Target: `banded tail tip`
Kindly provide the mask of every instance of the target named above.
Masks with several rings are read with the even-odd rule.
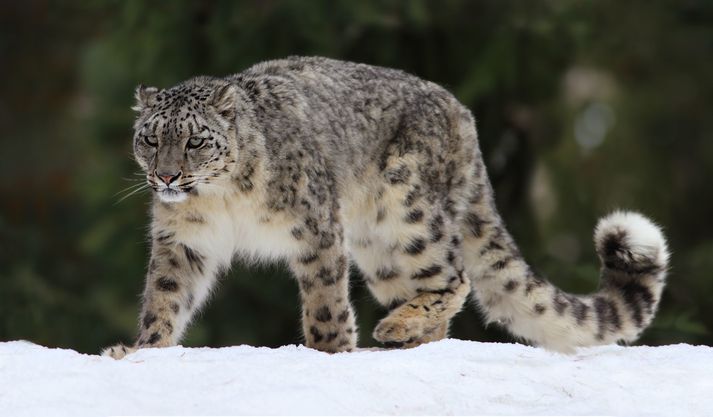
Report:
[[[661,271],[667,268],[670,255],[666,240],[660,227],[646,217],[636,212],[616,211],[601,219],[596,226],[594,237],[596,250],[602,262],[606,268],[620,271],[634,275]]]

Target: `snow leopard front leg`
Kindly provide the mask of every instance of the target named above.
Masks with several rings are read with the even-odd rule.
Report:
[[[173,232],[166,230],[160,230],[153,233],[151,258],[147,274],[141,312],[139,318],[139,330],[137,339],[133,347],[120,344],[104,349],[102,355],[119,359],[141,348],[171,346],[177,344],[191,319],[209,293],[215,281],[216,262],[185,242],[177,241]]]
[[[304,245],[301,254],[292,258],[290,264],[291,269],[298,281],[302,304],[302,320],[306,346],[327,352],[336,352],[351,351],[356,347],[357,337],[354,312],[349,300],[348,287],[348,263],[343,244],[343,228],[337,219],[338,214],[335,208],[327,217],[313,213],[306,215],[301,224],[292,229],[292,236]]]

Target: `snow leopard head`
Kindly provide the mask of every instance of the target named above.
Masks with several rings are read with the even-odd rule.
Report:
[[[134,126],[133,150],[136,160],[146,174],[148,183],[161,201],[170,203],[183,201],[223,178],[230,176],[237,158],[236,123],[236,105],[238,98],[238,89],[235,85],[223,80],[206,77],[197,77],[170,88],[162,90],[141,85],[136,90],[136,105],[132,108],[139,113]]]

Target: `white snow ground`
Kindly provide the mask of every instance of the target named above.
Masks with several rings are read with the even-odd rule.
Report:
[[[713,415],[713,347],[679,345],[656,347],[602,347],[581,350],[577,355],[567,356],[521,345],[480,343],[455,340],[446,340],[409,350],[369,351],[330,355],[302,347],[288,346],[277,349],[242,346],[216,349],[179,347],[141,350],[120,361],[61,349],[51,349],[25,342],[0,342],[0,416],[14,416],[172,414],[358,414],[367,415],[480,414],[700,416]]]

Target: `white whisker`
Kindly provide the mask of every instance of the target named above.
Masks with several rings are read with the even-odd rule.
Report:
[[[149,188],[149,184],[143,184],[143,186],[137,188],[132,191],[120,199],[115,203],[115,205],[120,203],[129,197],[137,193],[148,189]]]
[[[113,197],[114,197],[121,194],[125,192],[130,192],[137,188],[141,188],[143,186],[148,186],[148,184],[144,182],[136,184],[133,184],[119,191],[112,196]]]

